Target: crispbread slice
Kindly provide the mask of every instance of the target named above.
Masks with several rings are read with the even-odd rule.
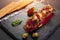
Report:
[[[32,2],[34,1],[32,0],[24,0],[20,2],[17,2],[18,5],[15,10],[18,10],[22,8]]]
[[[0,18],[1,18],[7,14],[10,14],[12,12],[20,9],[32,2],[34,1],[32,0],[24,0],[16,2],[11,2],[11,3],[7,5],[3,8],[0,10]]]
[[[1,18],[7,14],[7,13],[11,13],[9,12],[14,9],[17,5],[16,6],[16,2],[12,2],[10,3],[4,7],[0,10],[0,18]]]
[[[17,7],[12,10],[11,12],[22,9],[24,7],[34,1],[35,0],[24,0],[16,2]]]

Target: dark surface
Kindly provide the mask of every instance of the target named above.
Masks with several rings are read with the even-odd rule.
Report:
[[[0,40],[12,40],[14,39],[10,38],[11,37],[7,35],[4,31],[0,29]]]
[[[60,40],[60,28],[59,28],[53,33],[55,34],[51,35],[51,38],[50,36],[48,40]],[[8,36],[5,32],[0,29],[0,40],[14,40]]]
[[[47,40],[60,40],[60,28],[59,28],[54,32],[53,36],[52,34],[51,37]]]

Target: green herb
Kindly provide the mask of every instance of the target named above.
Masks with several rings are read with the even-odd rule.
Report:
[[[21,24],[22,21],[20,20],[14,20],[11,24],[13,25],[11,26],[16,26],[20,24]]]
[[[38,9],[37,11],[37,8],[34,7],[33,10],[34,8],[34,13],[37,13]]]

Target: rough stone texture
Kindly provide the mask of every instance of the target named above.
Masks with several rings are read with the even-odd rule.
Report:
[[[5,32],[0,29],[0,40],[14,40],[8,36]]]
[[[47,23],[45,26],[42,27],[42,28],[37,31],[39,33],[39,37],[38,40],[42,39],[41,40],[44,40],[46,36],[47,37],[50,33],[52,33],[53,30],[58,26],[58,24],[60,24],[60,17],[59,17],[60,16],[60,12],[58,10],[55,12],[55,16],[50,20],[50,22]],[[23,19],[24,20],[27,20],[23,18],[27,16],[25,16],[26,15],[25,12],[23,12],[24,13],[18,16],[18,18],[16,18],[17,16],[8,19],[9,19],[2,21],[4,25],[5,24],[4,27],[7,28],[11,33],[14,34],[17,38],[22,40],[20,34],[24,33],[25,31],[22,29],[23,26],[22,26],[25,21],[22,24],[14,28],[14,27],[11,26],[11,24],[10,24],[12,20],[14,20],[14,19]],[[60,36],[56,37],[56,33],[54,34],[54,36],[52,36],[51,38],[49,38],[50,40],[56,40],[55,38],[57,38],[59,40],[59,38]],[[7,39],[7,36],[6,36],[6,40],[9,40],[10,39],[11,40],[10,38]],[[20,18],[21,17],[21,15],[23,15],[24,17]],[[31,40],[32,38],[30,37],[28,38],[29,39]],[[5,38],[1,39],[4,40]],[[1,32],[1,34],[4,34]],[[58,35],[59,33],[57,33]],[[60,32],[60,31],[57,31]],[[13,18],[15,18],[13,19]],[[23,10],[24,11],[24,10]],[[19,12],[20,13],[20,12]],[[24,14],[24,15],[23,14]],[[7,23],[7,24],[6,23]],[[60,29],[59,29],[60,30]],[[1,36],[2,37],[2,36]]]

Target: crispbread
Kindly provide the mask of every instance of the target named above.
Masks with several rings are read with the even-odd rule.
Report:
[[[20,9],[32,2],[34,1],[32,0],[22,0],[24,1],[12,2],[10,3],[4,7],[0,10],[0,18],[1,18],[7,14],[10,14],[12,12]]]

